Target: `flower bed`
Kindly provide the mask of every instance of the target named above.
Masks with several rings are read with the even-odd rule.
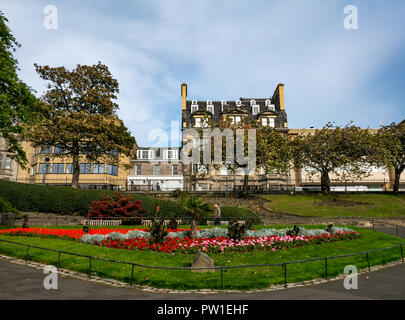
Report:
[[[111,248],[133,250],[148,250],[169,253],[177,252],[186,253],[195,253],[200,250],[209,253],[221,253],[225,251],[229,252],[279,250],[313,244],[318,244],[337,241],[356,239],[360,237],[359,232],[346,228],[338,228],[334,227],[328,232],[324,230],[299,228],[298,234],[293,236],[289,234],[289,229],[272,229],[248,230],[244,239],[237,241],[227,237],[228,230],[223,228],[202,229],[197,231],[197,239],[192,240],[188,236],[189,230],[185,229],[168,230],[169,232],[163,243],[151,243],[149,240],[150,234],[148,229],[136,229],[138,228],[125,229],[121,228],[113,229],[104,228],[100,229],[92,229],[86,235],[82,229],[56,229],[34,228],[16,228],[5,230],[0,230],[0,234],[12,236],[33,236],[47,238],[54,238],[81,241],[81,242]]]

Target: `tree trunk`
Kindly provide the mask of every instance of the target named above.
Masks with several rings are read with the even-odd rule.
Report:
[[[193,216],[190,224],[190,235],[191,239],[195,239],[197,236],[197,217]]]
[[[244,178],[243,191],[246,195],[248,192],[248,179],[249,177],[247,173],[245,172]]]
[[[323,194],[329,194],[330,192],[330,184],[329,173],[326,171],[322,171],[321,174],[321,190]]]
[[[394,193],[398,193],[399,191],[400,181],[400,177],[403,170],[403,168],[395,168],[395,174],[393,190]]]
[[[71,185],[72,188],[77,189],[78,189],[79,183],[80,168],[79,159],[78,155],[73,155],[72,163],[73,171]]]

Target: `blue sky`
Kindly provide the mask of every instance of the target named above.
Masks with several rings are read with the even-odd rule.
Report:
[[[271,97],[278,82],[284,83],[286,108],[290,128],[320,127],[331,120],[341,125],[353,120],[358,126],[375,128],[393,121],[398,122],[405,118],[405,1],[313,0],[252,0],[248,1],[226,0],[200,0],[84,1],[1,0],[0,8],[8,19],[13,33],[22,46],[15,54],[19,61],[21,78],[34,88],[40,96],[45,89],[43,81],[35,73],[33,63],[73,68],[77,64],[93,64],[100,60],[107,65],[120,84],[119,115],[141,146],[163,145],[168,142],[164,139],[150,140],[164,130],[170,136],[170,120],[179,121],[181,117],[180,84],[185,81],[188,85],[188,99],[235,100],[240,97]],[[347,30],[343,27],[344,7],[351,4],[358,8],[358,30]],[[43,27],[44,9],[48,5],[54,5],[58,10],[58,30],[48,30]]]

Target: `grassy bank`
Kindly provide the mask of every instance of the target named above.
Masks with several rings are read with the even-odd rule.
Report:
[[[315,194],[313,195],[265,195],[260,196],[269,202],[264,204],[266,209],[271,211],[311,217],[344,217],[369,218],[373,217],[384,218],[400,218],[405,217],[405,194],[398,195],[386,194],[339,194],[327,195]]]
[[[216,264],[225,266],[253,264],[267,264],[360,252],[387,247],[401,243],[402,239],[392,236],[359,228],[354,228],[362,234],[360,239],[294,248],[272,252],[225,253],[211,256]],[[0,236],[0,239],[4,239],[43,247],[86,255],[156,266],[185,267],[190,266],[194,259],[194,255],[178,254],[165,254],[148,251],[132,251],[93,246],[73,241],[25,237]],[[182,289],[209,288],[216,289],[220,288],[220,272],[206,273],[193,273],[187,270],[161,270],[136,267],[134,274],[134,284],[149,285],[154,287]],[[284,275],[280,266],[274,267],[244,268],[230,269],[224,273],[224,289],[240,289],[265,288],[273,284],[281,284],[284,280]],[[294,282],[324,277],[324,260],[306,263],[288,265],[288,282]],[[102,277],[113,278],[126,282],[130,282],[131,266],[93,260],[92,265],[93,272]],[[345,266],[351,264],[356,266],[360,269],[367,267],[366,255],[328,260],[328,271],[329,277],[335,276],[343,272]],[[85,273],[89,271],[89,259],[61,254],[61,267]],[[370,265],[378,265],[400,259],[401,255],[399,247],[389,250],[370,254]],[[30,252],[30,260],[56,265],[58,260],[58,253],[40,250],[33,248]],[[25,247],[0,242],[0,252],[6,255],[24,258],[26,251]]]

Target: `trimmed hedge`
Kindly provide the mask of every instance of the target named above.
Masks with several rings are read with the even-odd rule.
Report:
[[[21,211],[30,212],[38,212],[64,214],[72,214],[87,215],[89,206],[96,200],[100,200],[102,195],[113,195],[114,191],[98,190],[77,190],[70,187],[56,186],[48,186],[20,183],[4,180],[0,180],[0,196],[7,200],[16,208]],[[154,216],[158,204],[160,208],[159,214],[163,216],[172,216],[176,214],[180,216],[185,214],[180,202],[172,201],[162,200],[139,194],[132,194],[134,200],[143,200],[143,206],[146,210],[146,215]]]
[[[99,190],[77,190],[70,187],[56,186],[47,186],[21,183],[3,180],[0,180],[0,196],[12,204],[13,207],[24,212],[37,212],[63,214],[69,215],[76,214],[84,216],[88,214],[88,209],[92,202],[101,199],[102,195],[113,195],[115,191]],[[145,216],[150,217],[154,217],[156,211],[156,207],[159,206],[159,216],[163,216],[169,218],[174,216],[181,217],[185,217],[189,216],[182,207],[181,201],[172,201],[160,199],[143,194],[130,194],[134,200],[142,200],[142,206],[146,211]],[[229,217],[239,217],[243,219],[251,217],[255,218],[255,222],[260,221],[256,213],[249,209],[243,207],[221,206],[221,216],[225,219]],[[204,215],[200,220],[205,223],[207,219],[213,219],[213,216]]]

